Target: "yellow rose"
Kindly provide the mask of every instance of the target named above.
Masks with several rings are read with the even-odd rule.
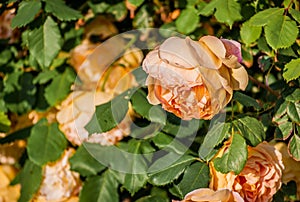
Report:
[[[178,202],[244,202],[244,201],[239,194],[228,189],[222,189],[215,191],[211,189],[207,188],[200,188],[189,193],[185,196],[184,200]],[[177,202],[175,201],[173,200],[173,202]]]
[[[62,103],[56,117],[59,124],[60,129],[66,136],[69,141],[75,145],[80,145],[84,141],[98,143],[102,145],[111,145],[115,144],[125,136],[129,134],[131,119],[128,114],[121,123],[115,128],[108,132],[102,133],[93,134],[89,136],[88,131],[84,128],[86,124],[90,121],[95,111],[95,106],[107,102],[112,99],[113,95],[110,93],[101,92],[81,91],[73,91]]]
[[[0,201],[7,202],[17,202],[19,197],[20,197],[20,191],[21,187],[20,184],[14,185],[15,186],[10,186],[10,182],[14,179],[17,173],[17,171],[13,166],[7,165],[0,165]]]
[[[284,169],[280,152],[267,142],[263,142],[254,147],[248,146],[248,158],[245,166],[241,172],[237,176],[232,172],[225,174],[216,171],[212,162],[210,164],[211,179],[210,186],[211,189],[217,190],[221,188],[226,188],[239,193],[244,200],[248,202],[264,202],[271,201],[274,194],[280,189],[281,185],[282,170]],[[227,141],[223,147],[216,156],[222,156],[224,152],[225,152],[229,145],[229,141]]]
[[[70,165],[68,159],[74,154],[75,150],[73,149],[69,149],[64,152],[62,157],[57,161],[53,163],[49,163],[44,167],[43,172],[43,180],[41,184],[40,188],[33,200],[34,201],[41,201],[62,202],[67,201],[71,198],[78,195],[81,188],[81,183],[79,174],[75,172],[70,170]]]
[[[286,184],[287,183],[290,181],[295,181],[297,185],[297,200],[300,200],[300,162],[295,160],[290,156],[288,152],[288,148],[286,144],[282,142],[279,142],[275,144],[275,148],[279,150],[281,152],[282,156],[283,163],[285,168],[283,171],[282,182]]]
[[[167,40],[148,54],[143,62],[143,69],[149,74],[146,83],[149,92],[148,97],[149,102],[154,105],[161,104],[164,109],[173,113],[183,119],[188,120],[193,118],[202,119],[210,119],[222,109],[231,99],[233,94],[233,90],[244,90],[248,83],[248,76],[246,70],[239,62],[241,60],[240,47],[237,42],[229,40],[224,40],[211,36],[204,36],[198,41],[194,41],[187,37],[184,39],[176,37],[172,37]]]

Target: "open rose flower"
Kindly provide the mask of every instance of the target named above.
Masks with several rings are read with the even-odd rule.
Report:
[[[62,103],[56,117],[59,124],[60,130],[63,131],[69,141],[75,145],[80,145],[84,141],[96,143],[103,145],[111,145],[115,144],[124,137],[128,135],[130,131],[130,127],[131,119],[128,114],[120,124],[115,128],[107,132],[103,133],[96,133],[89,136],[88,132],[85,128],[85,126],[91,119],[95,111],[95,106],[107,102],[112,99],[112,94],[103,92],[79,91],[73,91]]]
[[[74,154],[75,150],[71,149],[67,149],[64,153],[62,157],[58,161],[53,163],[49,163],[44,167],[43,172],[43,180],[41,184],[40,188],[33,201],[36,202],[48,201],[55,202],[60,202],[73,201],[78,195],[81,188],[81,183],[79,174],[75,172],[70,170],[69,158]]]
[[[286,144],[283,142],[279,142],[274,145],[276,149],[277,149],[281,152],[282,156],[283,163],[285,168],[283,171],[282,182],[286,184],[291,181],[295,181],[297,185],[297,200],[300,200],[300,162],[295,160],[289,155],[288,150],[287,144]]]
[[[171,202],[211,202],[215,201],[222,202],[244,202],[244,201],[239,194],[228,189],[222,189],[215,191],[211,189],[207,188],[200,188],[189,193],[185,196],[184,200],[180,201],[174,201],[174,200]]]
[[[149,91],[148,98],[149,102],[154,105],[161,104],[164,109],[173,113],[183,119],[188,120],[193,118],[202,119],[210,119],[222,109],[231,99],[233,94],[233,90],[244,90],[248,83],[248,76],[246,70],[239,62],[241,62],[241,52],[239,43],[231,40],[219,39],[213,36],[204,36],[198,41],[194,41],[187,37],[184,39],[176,37],[172,37],[167,40],[148,54],[143,62],[143,69],[149,74],[146,83]]]
[[[254,147],[248,146],[248,158],[245,166],[241,172],[237,176],[232,172],[225,174],[216,171],[212,162],[210,163],[211,179],[210,188],[217,190],[221,188],[226,188],[239,193],[244,200],[248,202],[266,202],[271,201],[274,194],[280,189],[281,185],[282,170],[284,169],[280,152],[267,142],[263,142]],[[225,152],[229,145],[229,141],[227,141],[224,146],[219,152],[216,156],[222,156],[224,152]]]

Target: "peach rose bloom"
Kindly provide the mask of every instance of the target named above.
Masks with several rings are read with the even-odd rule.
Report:
[[[37,201],[42,202],[40,201],[55,202],[64,202],[75,197],[79,194],[81,187],[81,183],[79,173],[70,170],[69,158],[74,154],[75,150],[73,149],[67,149],[59,160],[53,163],[49,163],[44,167],[43,172],[43,180],[41,184],[40,188],[35,197],[33,201]]]
[[[239,194],[228,189],[222,189],[215,191],[211,189],[207,188],[200,188],[189,193],[185,196],[184,200],[180,201],[175,201],[173,200],[172,202],[217,202],[244,202],[244,201]]]
[[[280,189],[281,185],[282,170],[285,168],[282,162],[282,157],[279,151],[275,149],[275,147],[264,141],[255,147],[248,146],[248,159],[245,166],[241,172],[237,176],[232,172],[225,174],[216,171],[212,161],[210,164],[211,179],[210,186],[211,189],[217,190],[221,188],[226,188],[239,193],[244,200],[248,202],[264,202],[271,201],[274,194]],[[224,146],[219,152],[216,157],[222,156],[230,144],[228,140]]]
[[[17,202],[20,196],[21,185],[19,184],[11,186],[10,183],[15,177],[17,174],[17,169],[10,165],[0,165],[0,201],[3,202]]]
[[[295,181],[297,185],[297,200],[300,200],[300,162],[295,160],[289,155],[288,150],[287,144],[286,144],[283,142],[279,142],[275,144],[275,148],[277,149],[281,152],[282,156],[283,163],[285,168],[283,171],[282,182],[286,184],[290,181]]]
[[[231,40],[219,39],[213,36],[204,36],[197,41],[193,41],[188,37],[184,39],[176,37],[169,38],[147,55],[143,62],[143,68],[148,75],[146,83],[149,92],[148,97],[149,102],[154,105],[161,104],[164,109],[172,113],[185,120],[189,120],[193,118],[202,119],[210,119],[227,105],[231,99],[233,94],[233,90],[244,90],[248,83],[248,75],[245,69],[239,62],[241,62],[241,52],[239,43]]]
[[[102,145],[111,145],[115,144],[130,133],[130,127],[131,119],[128,114],[121,123],[115,128],[107,132],[103,133],[96,133],[89,136],[88,131],[84,128],[86,124],[90,121],[95,111],[95,106],[102,104],[109,101],[113,97],[111,93],[100,92],[84,91],[73,91],[62,103],[56,117],[59,124],[59,128],[65,134],[67,139],[74,145],[81,145],[82,141],[89,142],[98,143]]]

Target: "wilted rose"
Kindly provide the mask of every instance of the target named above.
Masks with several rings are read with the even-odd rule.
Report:
[[[69,141],[75,145],[80,145],[84,141],[98,143],[102,145],[112,145],[116,143],[120,140],[125,136],[129,134],[131,120],[128,114],[121,123],[115,128],[107,132],[103,133],[96,133],[89,136],[88,132],[85,128],[85,126],[91,119],[95,111],[95,106],[107,102],[112,99],[113,95],[110,93],[101,92],[83,91],[73,91],[62,103],[56,117],[59,124],[60,130],[63,131]]]
[[[171,202],[212,202],[216,201],[221,202],[244,202],[244,201],[239,194],[228,189],[222,189],[215,191],[211,189],[207,188],[202,188],[195,190],[187,194],[182,201],[174,201],[174,200]]]
[[[45,201],[58,202],[67,201],[71,198],[78,195],[81,188],[81,182],[79,174],[75,172],[70,170],[69,158],[75,153],[75,149],[67,149],[59,160],[53,163],[49,163],[44,167],[43,172],[43,180],[41,184],[40,188],[33,201]]]
[[[11,182],[15,177],[17,173],[17,169],[10,165],[0,165],[0,201],[3,202],[17,202],[20,196],[20,191],[21,187],[20,184],[14,185],[10,185]]]
[[[283,171],[282,182],[286,184],[291,181],[295,181],[297,185],[297,200],[300,200],[300,162],[295,160],[289,155],[288,150],[287,144],[286,144],[283,142],[279,142],[275,144],[275,148],[277,149],[281,152],[282,156],[282,160],[285,168]]]
[[[248,83],[248,76],[246,70],[239,62],[241,62],[241,52],[239,43],[231,40],[219,39],[213,36],[204,36],[198,41],[194,41],[187,37],[184,39],[176,37],[172,37],[167,40],[148,54],[143,62],[143,69],[149,74],[146,82],[149,92],[148,99],[151,104],[162,104],[163,108],[186,120],[194,118],[201,119],[210,119],[222,109],[231,99],[233,94],[233,90],[244,90]]]
[[[3,12],[0,16],[0,39],[9,39],[9,41],[7,42],[11,43],[15,42],[19,37],[20,36],[20,32],[17,28],[13,29],[11,28],[11,24],[12,20],[15,16],[15,8],[9,10],[7,10]]]
[[[244,200],[248,202],[264,202],[271,201],[274,194],[280,189],[281,185],[282,170],[284,169],[280,152],[267,142],[263,142],[254,147],[248,146],[248,158],[245,166],[241,172],[237,176],[232,172],[226,173],[228,174],[223,174],[215,170],[212,162],[210,163],[211,179],[210,188],[216,190],[222,188],[226,188],[239,193]],[[217,156],[222,156],[225,151],[229,145],[227,141],[224,146],[220,151]]]

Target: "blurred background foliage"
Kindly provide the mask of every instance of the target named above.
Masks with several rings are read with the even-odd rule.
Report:
[[[209,186],[209,169],[207,163],[212,157],[233,128],[241,134],[248,145],[254,146],[263,141],[283,141],[288,143],[289,155],[299,162],[300,158],[300,92],[299,87],[300,65],[300,50],[299,29],[300,21],[299,0],[184,0],[112,0],[108,1],[94,0],[22,0],[4,0],[0,5],[0,127],[2,146],[17,145],[18,160],[10,162],[18,169],[18,175],[11,184],[20,183],[22,187],[20,201],[29,201],[34,199],[42,181],[42,169],[47,164],[58,160],[64,151],[71,146],[75,151],[70,160],[71,169],[81,175],[82,187],[79,193],[79,201],[170,201],[170,199],[181,199],[189,192],[197,188]],[[33,111],[45,117],[65,100],[71,92],[76,76],[76,70],[70,62],[70,52],[85,39],[91,44],[99,44],[111,36],[100,35],[98,31],[87,36],[89,24],[100,14],[113,22],[119,33],[142,28],[158,28],[163,37],[166,30],[177,32],[196,40],[205,35],[213,35],[221,38],[234,39],[242,44],[243,64],[247,69],[250,81],[245,92],[235,92],[232,102],[225,109],[227,116],[225,131],[218,125],[208,133],[209,121],[195,120],[185,122],[182,134],[178,134],[178,126],[181,120],[166,112],[167,120],[161,120],[160,108],[154,118],[150,117],[145,90],[136,91],[130,100],[121,101],[126,103],[130,102],[139,117],[140,124],[147,123],[153,120],[162,127],[162,132],[145,135],[145,131],[132,131],[131,137],[138,137],[143,133],[143,139],[126,138],[119,143],[119,147],[132,153],[146,153],[163,148],[181,155],[177,162],[163,170],[148,174],[124,174],[102,166],[81,146],[77,147],[68,142],[55,120],[51,122],[48,117],[35,122],[27,117]],[[293,200],[296,196],[296,185],[293,181],[283,185],[273,201]],[[143,43],[150,44],[155,42],[155,36],[140,32]],[[137,165],[146,164],[153,166],[160,163],[156,156]],[[181,150],[186,138],[193,141],[188,151]],[[241,170],[245,157],[235,169]],[[208,138],[217,138],[222,141],[216,143]],[[110,129],[119,123],[108,123]],[[114,97],[115,102],[121,102],[119,97]],[[99,117],[98,124],[104,122]],[[196,124],[196,128],[191,127]]]

